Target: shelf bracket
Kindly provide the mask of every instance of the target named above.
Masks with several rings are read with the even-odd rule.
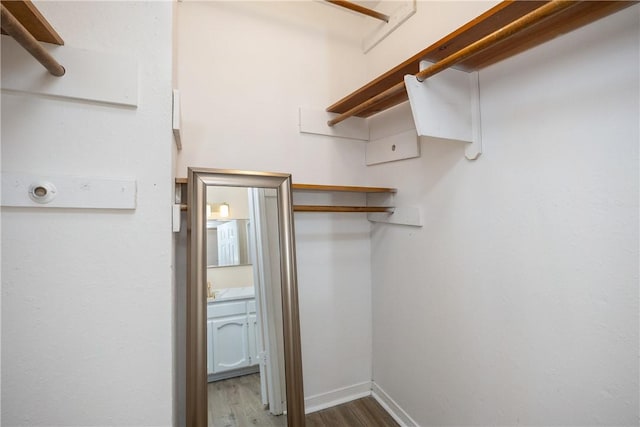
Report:
[[[399,207],[395,207],[393,213],[371,213],[367,214],[367,219],[371,222],[401,225],[418,227],[422,227],[422,223],[421,219],[420,210],[418,207],[408,206],[401,206]]]
[[[414,75],[406,75],[404,79],[418,136],[429,138],[441,139],[464,142],[468,144],[465,151],[465,155],[470,161],[478,158],[482,152],[481,133],[479,82],[478,72],[469,73],[453,69],[447,69],[422,82],[418,81]],[[424,69],[431,65],[429,61],[421,61],[420,68]]]

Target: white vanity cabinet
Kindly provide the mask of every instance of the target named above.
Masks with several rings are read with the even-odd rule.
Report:
[[[207,370],[211,380],[233,377],[234,373],[245,374],[251,367],[255,372],[258,362],[257,353],[257,335],[255,301],[251,298],[229,301],[219,301],[209,302],[207,308]]]

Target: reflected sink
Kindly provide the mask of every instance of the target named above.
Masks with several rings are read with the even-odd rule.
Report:
[[[208,302],[230,301],[231,300],[241,299],[254,298],[254,289],[251,285],[251,287],[231,288],[225,288],[214,291],[215,295],[215,298],[208,298]]]

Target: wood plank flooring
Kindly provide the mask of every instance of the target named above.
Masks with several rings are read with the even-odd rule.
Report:
[[[286,427],[286,416],[274,416],[262,407],[260,396],[259,374],[252,374],[208,384],[209,426],[218,427],[246,427],[250,426],[279,427]],[[388,413],[370,396],[347,403],[306,415],[306,427],[394,427],[399,426]]]
[[[394,427],[399,426],[395,421],[378,403],[374,398],[369,396],[327,409],[306,415],[306,427],[331,427],[335,426],[356,427]]]

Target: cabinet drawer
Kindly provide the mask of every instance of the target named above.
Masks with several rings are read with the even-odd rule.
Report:
[[[256,311],[256,304],[255,299],[252,299],[247,302],[248,309],[248,313],[255,313]]]
[[[242,315],[246,314],[247,307],[246,305],[246,301],[236,301],[232,302],[217,302],[209,303],[207,307],[207,318],[222,317],[227,316]]]

